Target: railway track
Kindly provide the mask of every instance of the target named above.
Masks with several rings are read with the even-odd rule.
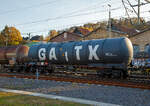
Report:
[[[47,80],[62,81],[69,82],[80,83],[97,84],[113,86],[128,87],[133,88],[150,89],[150,79],[138,79],[137,77],[133,78],[135,77],[129,77],[129,78],[125,80],[115,79],[99,78],[93,75],[87,76],[89,75],[85,76],[75,75],[70,74],[72,75],[53,74],[49,74],[51,75],[42,75],[38,76],[38,80]],[[22,72],[22,74],[14,73],[0,73],[0,77],[7,77],[24,78],[33,79],[37,79],[37,76],[32,74],[28,75],[24,75]]]

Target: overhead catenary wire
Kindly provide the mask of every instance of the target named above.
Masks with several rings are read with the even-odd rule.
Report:
[[[78,26],[85,24],[85,23],[89,23],[93,21],[94,22],[103,21],[107,21],[105,18],[103,19],[92,20],[88,22],[78,23],[74,24],[62,25],[56,26],[52,28],[50,28],[50,27],[46,29],[45,27],[43,30],[41,30],[33,31],[33,28],[31,32],[30,30],[29,32],[33,34],[35,33],[37,33],[44,32],[42,33],[46,32],[45,33],[49,31],[51,30],[49,29],[60,29],[60,30],[71,27],[76,26],[80,25]],[[111,18],[119,18],[117,19],[122,18],[127,18],[129,17],[116,16]],[[142,17],[145,18],[149,18],[150,19],[149,17]],[[134,17],[136,16],[132,16],[130,18]],[[23,32],[26,33],[28,32]]]
[[[64,25],[54,26],[53,29],[63,29],[69,27],[75,26],[82,25],[86,23],[92,22],[96,22],[100,20],[93,20],[89,21],[80,23],[72,24]],[[28,31],[31,33],[43,32],[48,31],[50,30],[50,27],[46,29],[45,27],[43,30],[33,31]],[[103,20],[105,19],[100,19]],[[25,31],[24,33],[26,33]]]
[[[124,18],[122,16],[120,16],[119,17],[117,16],[117,17],[112,17],[112,18]],[[74,25],[74,24],[71,24],[71,25],[67,25],[68,26]],[[115,9],[118,9],[118,8],[115,8]],[[64,28],[64,26],[62,28]],[[36,31],[34,33],[36,33]],[[59,27],[56,28],[56,29]],[[85,15],[86,15],[86,14]],[[132,16],[133,17],[133,16]],[[104,20],[104,19],[103,19]],[[75,24],[76,25],[76,24]]]
[[[23,25],[17,25],[16,23],[16,26],[21,26],[34,24],[38,23],[36,24],[43,22],[47,22],[53,20],[54,21],[60,19],[65,19],[73,17],[77,17],[82,16],[93,14],[99,14],[97,13],[101,14],[103,12],[107,12],[107,10],[98,10],[94,11],[94,9],[98,6],[98,2],[97,5],[95,3],[93,6],[91,9],[91,10],[86,10],[88,7],[82,9],[76,10],[70,13],[66,13],[66,16],[62,15],[57,17],[52,18],[48,18],[51,20],[42,20],[32,21],[28,23],[23,24],[25,23],[20,23]],[[115,8],[113,8],[112,11],[115,10],[117,10],[121,8],[119,7]],[[91,13],[90,11],[92,10],[93,8],[93,10]]]
[[[122,0],[122,3],[125,9],[126,13],[128,17],[129,19],[130,17],[130,16],[128,12],[127,7],[126,8],[124,0]],[[131,19],[130,22],[131,23],[132,23]]]
[[[63,16],[71,15],[72,14],[83,11],[84,10],[88,11],[86,10],[89,8],[94,7],[94,9],[96,5],[100,5],[104,4],[107,0],[102,2],[96,3],[94,3],[94,5],[86,7],[85,9],[85,7],[71,12],[63,14],[54,18],[40,19],[36,21],[27,22],[19,24],[13,24],[11,25],[16,26],[20,25],[18,26],[23,25],[32,24],[42,22],[46,22],[49,20],[47,19],[53,20],[61,18]],[[55,0],[52,2],[57,1],[59,0]],[[47,1],[45,4],[48,3]],[[49,2],[50,3],[53,1]],[[24,10],[26,9],[25,7]],[[29,7],[31,7],[30,5]],[[32,8],[34,8],[33,6]],[[13,10],[12,9],[12,11],[13,11]],[[1,27],[2,27],[2,26],[1,25]],[[4,27],[4,26],[3,25],[3,27]]]
[[[15,26],[20,25],[34,24],[35,23],[43,22],[46,21],[44,22],[57,19],[63,18],[63,16],[68,16],[76,13],[81,12],[85,10],[87,11],[88,8],[88,10],[92,7],[90,6],[85,8],[77,10],[76,10],[72,12],[61,15],[54,18],[51,18],[43,19],[35,21],[23,23],[19,24],[15,24]],[[102,5],[106,3],[106,1],[102,2],[100,2],[93,5],[91,6],[95,8],[96,5],[99,5],[97,6]],[[112,2],[115,3],[119,1],[114,1],[116,2]]]
[[[102,11],[98,10],[93,12],[89,12],[78,14],[65,16],[63,15],[64,16],[60,16],[53,18],[49,18],[41,20],[34,21],[25,23],[17,24],[13,26],[15,26],[26,25],[38,23],[42,22],[46,22],[54,20],[64,19],[72,17],[82,16],[86,15],[99,13],[106,12],[108,11],[106,10],[100,10]],[[121,8],[122,7],[116,7],[118,8],[113,8],[112,11],[114,11]]]
[[[80,9],[67,13],[61,15],[54,18],[48,18],[35,21],[29,22],[18,24],[17,24],[14,26],[21,25],[26,24],[24,25],[29,24],[36,23],[44,21],[53,20],[63,18],[61,17],[71,15],[85,10],[87,11],[87,8],[88,10],[91,6],[88,7]],[[95,6],[100,4],[104,4],[106,2],[99,2],[101,3],[97,3],[93,5],[92,4],[92,8],[94,6],[95,8]]]
[[[77,24],[59,25],[59,26],[55,26],[55,27],[53,27],[53,29],[60,29],[60,30],[65,28],[73,27],[74,26],[82,25],[86,23],[90,23],[90,22],[98,22],[98,21],[108,21],[104,18],[103,19],[91,20],[92,21],[82,22],[82,23],[76,23]],[[46,32],[46,31],[49,31],[51,29],[50,27],[46,29],[45,27],[43,30],[33,31],[33,28],[32,31],[29,31],[30,33],[39,33],[39,32]],[[111,18],[124,18],[122,16],[116,16]],[[24,33],[26,33],[25,31]],[[125,18],[125,17],[124,17]]]
[[[14,10],[8,10],[1,12],[0,11],[0,15],[4,15],[10,13],[16,12],[17,11],[21,11],[22,13],[23,10],[32,9],[30,8],[35,8],[43,6],[52,4],[56,2],[58,2],[58,0],[55,0],[51,1],[38,4],[30,5],[25,7],[13,9]],[[102,4],[106,3],[104,2],[100,3]],[[98,5],[97,2],[96,5]],[[87,7],[86,8],[87,10]]]
[[[81,16],[83,15],[81,14],[73,15],[74,16],[70,16],[68,15],[74,14],[79,12],[83,12],[81,11],[86,10],[87,12],[87,8],[89,11],[89,7],[92,7],[91,6],[81,9],[68,13],[62,15],[54,18],[41,19],[41,20],[34,21],[28,22],[17,24],[11,24],[15,26],[25,25],[34,24],[42,22],[46,22],[52,20],[63,19],[64,17],[63,16],[67,17],[66,16],[72,17],[76,16],[74,17],[82,15]],[[97,5],[99,5],[97,6],[102,5],[106,3],[106,1],[98,3],[97,3],[93,5],[95,9],[96,4]],[[111,2],[113,3],[117,3],[120,1],[114,1],[116,2]],[[96,12],[92,12],[92,14],[99,12],[97,10]],[[83,14],[84,15],[88,14],[87,15],[91,13],[84,13]]]
[[[19,8],[11,10],[7,10],[2,12],[0,12],[0,15],[2,15],[15,12],[17,11],[21,11],[33,8],[38,8],[38,7],[52,4],[56,2],[58,2],[58,0],[55,0],[51,1],[38,4],[30,5],[26,7]]]
[[[1,12],[0,11],[0,15],[2,15],[14,12],[19,11],[24,11],[22,10],[26,11],[26,9],[37,8],[41,7],[42,6],[48,5],[58,2],[58,0],[52,0],[54,1],[50,1],[42,3],[30,5],[25,7],[19,8],[8,10]],[[100,5],[106,3],[106,1],[98,3],[96,3],[96,5]],[[88,7],[84,9],[90,9]],[[59,1],[60,3],[60,0]]]
[[[140,22],[143,22],[142,19],[141,19],[139,14],[141,13],[140,10],[139,6],[142,6],[147,4],[149,3],[143,3],[138,1],[138,5],[133,5],[132,6],[131,1],[127,0],[126,1],[127,1],[129,6],[130,6],[131,9],[132,7],[132,11],[128,8],[126,7],[128,6],[125,6],[125,0],[122,0],[122,2],[126,11],[126,12],[129,18],[130,16],[128,12],[129,10],[133,13],[135,13],[138,18],[138,24],[140,24]],[[138,12],[136,11],[134,7],[137,7],[138,6]],[[132,23],[132,22],[131,21],[131,23]]]

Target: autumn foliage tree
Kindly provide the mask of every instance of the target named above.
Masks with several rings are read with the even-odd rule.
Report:
[[[57,35],[58,34],[56,30],[50,30],[49,34],[50,38],[50,39]]]
[[[82,26],[79,28],[86,29],[90,32],[93,31],[93,28],[91,27]]]
[[[5,39],[4,37],[0,32],[0,45],[5,45],[5,41],[4,43]]]
[[[14,27],[10,27],[6,26],[5,27],[1,32],[0,37],[0,43],[3,45],[17,45],[22,41],[22,37],[20,32],[19,31],[19,30]]]
[[[50,30],[48,36],[44,39],[47,41],[48,41],[52,38],[58,34],[59,33],[55,30]]]

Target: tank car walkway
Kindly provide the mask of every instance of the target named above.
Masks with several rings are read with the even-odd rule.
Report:
[[[89,100],[82,99],[76,98],[67,97],[61,96],[52,95],[39,93],[28,92],[26,91],[16,90],[4,89],[0,88],[0,91],[4,92],[8,92],[22,94],[33,96],[37,96],[51,99],[61,100],[65,101],[74,102],[78,103],[91,105],[98,106],[121,106],[119,105],[107,103],[98,102]]]

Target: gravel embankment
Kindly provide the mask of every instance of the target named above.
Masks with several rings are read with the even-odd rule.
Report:
[[[72,97],[85,99],[92,100],[100,102],[116,104],[126,106],[150,106],[150,90],[146,90],[133,88],[126,88],[122,87],[108,86],[90,84],[82,84],[78,83],[62,82],[50,81],[38,80],[26,79],[8,78],[0,77],[0,88],[5,88],[9,89],[22,90],[36,92],[40,93],[57,95],[62,96]]]

